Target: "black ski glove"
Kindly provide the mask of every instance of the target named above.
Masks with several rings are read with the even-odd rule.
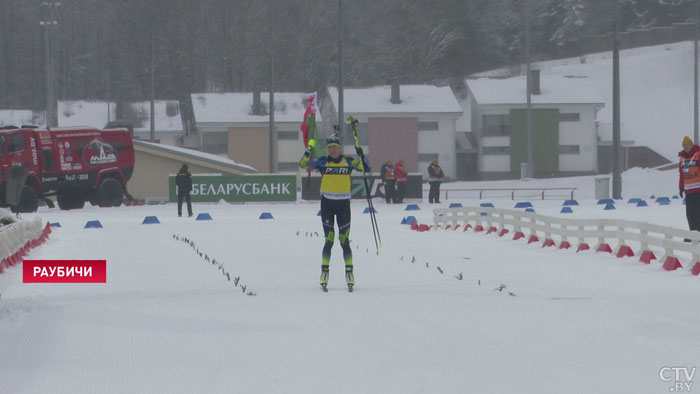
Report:
[[[682,198],[684,194],[684,190],[683,189],[679,189],[679,196]]]

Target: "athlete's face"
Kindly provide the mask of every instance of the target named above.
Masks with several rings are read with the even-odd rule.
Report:
[[[689,153],[690,152],[692,148],[692,144],[683,144],[683,150],[687,153]]]
[[[327,147],[327,148],[329,156],[333,158],[334,159],[336,159],[341,155],[342,151],[342,147],[337,145],[331,145]]]

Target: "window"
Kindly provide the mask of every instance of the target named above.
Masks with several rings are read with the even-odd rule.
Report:
[[[509,155],[510,153],[510,147],[501,147],[486,146],[482,147],[482,154],[485,155]]]
[[[202,149],[204,152],[217,154],[222,153],[228,153],[228,132],[206,132],[202,134]]]
[[[42,150],[42,165],[43,171],[45,171],[50,172],[55,170],[55,165],[53,151],[49,149],[50,150]]]
[[[299,132],[295,131],[279,131],[278,134],[278,140],[298,140],[299,138]]]
[[[578,113],[560,113],[559,116],[559,121],[562,122],[576,122],[580,121],[580,114]]]
[[[298,162],[279,162],[278,165],[278,171],[297,171],[299,168]]]
[[[0,156],[1,158],[4,154],[5,146],[5,137],[4,135],[0,135]]]
[[[24,151],[25,147],[24,144],[24,138],[22,135],[16,134],[14,135],[10,135],[9,138],[9,152],[12,153],[23,151]]]
[[[562,154],[580,154],[580,146],[578,145],[560,145],[559,148],[559,153]]]
[[[439,130],[439,123],[435,121],[433,122],[418,122],[418,130],[423,131],[430,131]]]
[[[367,123],[358,123],[357,129],[358,135],[359,144],[362,145],[369,145],[369,124]],[[349,126],[348,127],[349,131],[350,129],[350,135],[352,138],[352,132]]]
[[[509,115],[483,115],[482,118],[483,125],[482,126],[482,131],[484,136],[506,136],[510,135],[510,120]]]
[[[421,154],[418,154],[418,161],[421,162],[430,162],[433,160],[438,159],[438,153],[425,153]]]

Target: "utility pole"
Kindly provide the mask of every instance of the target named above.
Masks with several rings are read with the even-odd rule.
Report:
[[[154,53],[154,43],[153,20],[154,16],[153,9],[153,0],[149,0],[149,12],[150,16],[149,29],[150,62],[150,141],[155,143],[155,86]]]
[[[530,12],[526,7],[525,11],[526,15],[526,91],[526,138],[527,160],[526,178],[533,178],[534,174],[533,141],[532,118],[532,112],[531,95],[532,91],[531,70],[530,45]]]
[[[59,24],[54,17],[54,10],[63,3],[58,2],[41,2],[43,13],[43,20],[38,23],[45,28],[44,34],[45,54],[46,78],[46,107],[45,114],[47,127],[55,127],[57,122],[56,111],[56,102],[54,90],[53,69],[51,51],[51,27]]]
[[[338,33],[338,67],[339,71],[338,90],[338,129],[341,139],[344,134],[345,129],[344,112],[344,103],[343,80],[343,69],[342,67],[343,63],[342,59],[343,49],[343,29],[342,6],[342,0],[338,0],[338,24],[339,28]]]
[[[275,119],[274,116],[275,109],[274,102],[274,47],[273,10],[274,0],[269,0],[269,26],[270,48],[270,60],[269,101],[269,172],[272,173],[274,172],[275,157],[274,156],[275,149],[274,130]]]
[[[613,0],[613,17],[614,21],[613,44],[613,161],[614,159],[613,168],[612,190],[613,198],[620,198],[622,185],[621,176],[621,146],[620,135],[621,131],[620,112],[620,75],[619,52],[619,38],[618,34],[619,26],[619,9],[618,0]]]

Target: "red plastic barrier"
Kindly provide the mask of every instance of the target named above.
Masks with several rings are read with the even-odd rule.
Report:
[[[571,248],[571,244],[567,241],[562,241],[560,245],[559,244],[559,249],[567,249]]]
[[[626,257],[634,257],[634,253],[630,247],[626,245],[621,245],[619,248],[616,256],[619,258]]]
[[[555,246],[555,242],[551,239],[545,239],[545,240],[542,245],[543,249],[545,247],[551,247]]]
[[[523,232],[521,231],[517,231],[514,235],[513,240],[516,241],[522,238],[525,238],[525,236]]]
[[[589,250],[590,250],[590,246],[586,243],[582,243],[578,245],[577,249],[577,253],[582,251]]]
[[[611,253],[612,255],[612,250],[609,244],[605,243],[601,243],[598,247],[596,251],[598,252],[602,252]]]
[[[539,238],[535,235],[533,233],[528,240],[528,244],[536,242],[539,242]]]
[[[694,275],[696,276],[700,275],[700,262],[696,262],[691,272],[693,276]]]
[[[510,232],[509,231],[509,230],[504,228],[500,231],[499,236],[502,237]]]
[[[668,256],[665,261],[663,265],[663,269],[667,271],[673,271],[679,268],[683,268],[683,267],[677,257],[672,256]]]
[[[648,250],[646,250],[642,252],[642,253],[639,261],[645,264],[650,264],[651,260],[657,260],[657,258],[652,251]]]

